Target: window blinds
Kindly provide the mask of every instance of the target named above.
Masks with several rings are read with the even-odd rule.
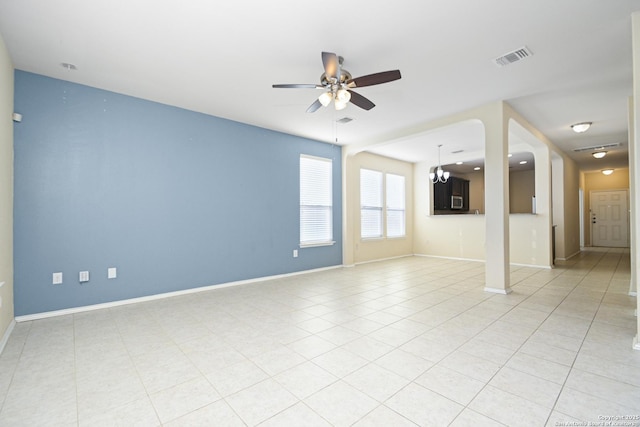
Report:
[[[332,216],[332,160],[323,158],[301,155],[300,160],[300,245],[333,244]]]
[[[378,238],[383,236],[383,176],[382,172],[365,169],[360,169],[360,190],[361,212],[361,238]]]
[[[400,175],[390,174],[386,174],[386,195],[387,217],[387,237],[401,237],[405,236],[405,177]]]

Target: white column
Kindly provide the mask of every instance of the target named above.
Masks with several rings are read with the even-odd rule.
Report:
[[[628,128],[629,126],[628,136],[629,146],[628,144],[629,168],[629,177],[630,187],[633,189],[635,180],[636,172],[634,164],[632,160],[635,156],[635,152],[636,150],[634,141],[635,139],[634,116],[634,98],[630,96],[628,108],[629,112]],[[637,241],[636,237],[637,229],[636,221],[630,219],[630,266],[631,270],[630,279],[629,295],[633,296],[637,296],[637,265],[636,261]],[[630,194],[630,212],[632,216],[636,210],[637,199]]]
[[[633,12],[632,17],[633,87],[633,120],[632,129],[637,129],[640,122],[640,12]],[[633,180],[630,179],[630,197],[632,200],[632,206],[637,207],[638,201],[640,201],[640,180],[637,172],[640,165],[640,152],[637,148],[639,142],[638,132],[633,131],[633,140],[629,143],[630,149],[629,158],[630,170],[633,170]],[[634,231],[631,237],[631,242],[633,257],[634,272],[637,278],[639,263],[637,245],[640,239],[638,227],[634,227]],[[633,349],[640,350],[640,317],[637,317],[637,334],[634,339]],[[637,225],[640,220],[640,212],[636,209],[630,213],[632,221]],[[636,312],[636,317],[638,310],[638,306]]]
[[[510,293],[509,218],[508,148],[508,123],[505,119],[503,103],[498,103],[495,114],[489,119],[483,120],[485,130],[485,211],[486,243],[485,291],[504,294]]]
[[[535,186],[536,208],[536,214],[540,219],[545,221],[544,229],[547,230],[545,238],[540,238],[540,244],[545,244],[545,258],[541,260],[541,265],[553,266],[552,243],[553,239],[552,235],[553,231],[553,224],[551,212],[551,160],[550,151],[547,146],[540,146],[533,149],[535,161]]]

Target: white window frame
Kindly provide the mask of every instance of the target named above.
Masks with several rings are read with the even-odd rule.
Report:
[[[300,248],[332,245],[336,243],[333,239],[333,163],[332,159],[301,154],[300,159],[299,179],[300,181],[300,209],[299,216],[300,220],[299,241]],[[328,180],[328,182],[314,182],[303,176],[303,164],[309,160],[317,162],[326,162],[329,166],[328,174],[320,177]],[[323,216],[327,217],[328,221],[325,225],[326,230],[328,233],[320,238],[302,240],[307,236],[311,235],[319,231],[313,229],[315,220]],[[310,197],[309,191],[319,191],[319,194],[315,194]],[[323,164],[316,163],[317,167]],[[322,215],[323,210],[327,212]],[[320,170],[320,174],[324,173]],[[305,213],[313,215],[305,215]],[[315,190],[312,188],[316,186]]]
[[[364,167],[360,169],[360,239],[363,241],[389,239],[401,239],[406,237],[406,178],[403,174],[389,173]],[[375,174],[380,177],[378,200],[376,200],[375,194],[365,195],[363,187],[363,171]],[[380,216],[380,234],[363,234],[366,227],[363,226],[363,220],[368,212],[369,215],[374,212],[378,212]],[[390,212],[402,212],[402,234],[389,235],[389,222]],[[395,197],[388,193],[389,189],[389,176],[402,178],[402,194]],[[393,206],[389,204],[390,199],[398,199],[400,206]]]
[[[404,175],[389,173],[385,173],[385,206],[386,210],[385,215],[385,229],[387,238],[402,238],[406,237],[406,179]],[[390,212],[402,212],[402,234],[395,234],[391,235],[389,229],[389,222]],[[389,181],[390,177],[401,178],[402,188],[400,194],[394,195],[389,192],[392,187]],[[393,206],[389,201],[395,199],[399,202],[397,206]]]

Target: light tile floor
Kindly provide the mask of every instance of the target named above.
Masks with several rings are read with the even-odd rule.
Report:
[[[628,250],[591,249],[551,270],[513,266],[511,273],[513,293],[507,296],[483,292],[484,264],[415,256],[216,290],[138,304],[17,324],[0,359],[0,425],[7,426],[157,426],[329,426],[557,426],[561,422],[601,422],[604,416],[640,416],[640,352],[632,350],[632,339],[636,333],[635,298],[628,295],[630,271]]]

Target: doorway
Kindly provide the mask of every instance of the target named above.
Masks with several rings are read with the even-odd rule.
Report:
[[[629,247],[628,201],[628,190],[618,190],[614,191],[590,191],[591,233],[592,246],[611,247]]]

